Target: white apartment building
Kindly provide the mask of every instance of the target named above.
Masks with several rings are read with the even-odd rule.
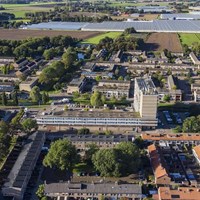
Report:
[[[137,78],[135,79],[134,98],[134,107],[136,112],[139,112],[141,117],[143,118],[147,117],[148,118],[156,119],[157,111],[157,106],[158,96],[155,85],[154,85],[153,81],[149,78]]]

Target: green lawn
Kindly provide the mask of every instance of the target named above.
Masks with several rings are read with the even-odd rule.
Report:
[[[14,14],[16,18],[23,18],[25,17],[25,13],[30,12],[34,12],[32,13],[39,11],[48,11],[54,7],[54,3],[56,6],[56,2],[51,2],[49,3],[38,3],[22,4],[1,4],[1,6],[2,6],[7,10],[4,10],[0,11],[1,12],[6,12]]]
[[[97,44],[98,44],[100,40],[106,37],[109,37],[114,39],[121,35],[123,33],[121,32],[106,32],[108,33],[103,33],[100,35],[87,39],[82,42],[82,43]]]
[[[179,35],[181,43],[184,44],[189,45],[187,46],[191,46],[193,43],[197,42],[200,42],[200,34],[190,33],[180,33]]]

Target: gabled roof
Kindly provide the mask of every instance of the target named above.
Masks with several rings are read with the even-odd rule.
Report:
[[[200,145],[197,146],[196,145],[193,149],[198,157],[199,160],[200,158]]]
[[[157,179],[158,179],[164,176],[168,176],[168,174],[166,170],[163,165],[162,161],[158,152],[158,150],[154,144],[153,144],[149,146],[148,145],[148,150],[151,162],[152,167],[154,172],[154,174],[156,178]]]
[[[173,190],[168,187],[160,187],[158,190],[158,195],[153,196],[153,199],[158,200],[167,200],[171,199],[192,200],[199,200],[200,196],[200,189],[198,188],[182,187],[177,188],[179,189]]]

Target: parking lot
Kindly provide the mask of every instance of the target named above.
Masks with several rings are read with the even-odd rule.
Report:
[[[189,116],[189,113],[187,112],[177,112],[173,111],[163,110],[164,111],[159,111],[158,114],[158,128],[168,129],[173,128],[174,128],[178,125],[182,125],[183,121]]]

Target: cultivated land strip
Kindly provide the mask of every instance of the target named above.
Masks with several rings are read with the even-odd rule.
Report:
[[[33,30],[15,29],[0,29],[0,37],[1,39],[16,40],[20,40],[32,37],[46,37],[44,36],[52,37],[60,35],[67,35],[75,38],[82,39],[86,39],[97,36],[97,35],[102,34],[102,32],[92,31],[65,31],[41,30]]]

